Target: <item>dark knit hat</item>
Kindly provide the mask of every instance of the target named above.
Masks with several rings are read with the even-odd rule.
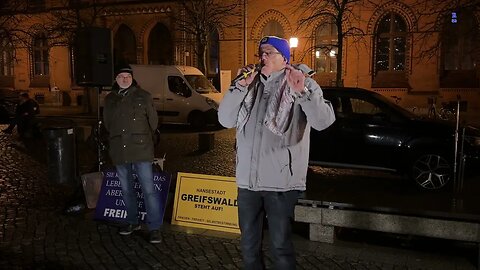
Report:
[[[290,57],[290,48],[289,44],[287,40],[279,37],[273,36],[266,36],[261,39],[259,46],[259,50],[262,44],[268,44],[272,46],[279,51],[286,60],[288,64]]]
[[[133,71],[130,65],[128,64],[120,64],[116,66],[115,69],[114,77],[116,78],[120,73],[125,73],[125,72],[130,74],[133,75]]]

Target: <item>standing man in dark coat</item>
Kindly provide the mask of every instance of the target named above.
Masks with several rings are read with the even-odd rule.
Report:
[[[129,235],[134,231],[140,229],[137,205],[137,197],[134,188],[133,176],[134,170],[138,176],[144,197],[147,214],[147,223],[150,234],[150,243],[160,243],[161,239],[158,231],[161,225],[161,220],[159,198],[159,193],[155,191],[153,180],[152,163],[154,156],[154,144],[152,136],[157,127],[158,121],[157,113],[153,105],[151,94],[139,87],[133,77],[133,71],[129,65],[125,65],[116,69],[115,80],[112,90],[106,97],[103,115],[105,127],[109,133],[109,152],[113,163],[116,167],[119,179],[121,183],[124,201],[127,208],[127,225],[118,232],[122,235]]]
[[[2,130],[2,132],[9,134],[13,133],[13,129],[17,126],[17,131],[22,138],[27,132],[31,131],[34,124],[35,119],[34,119],[36,115],[40,112],[39,108],[39,104],[34,100],[30,98],[28,93],[20,93],[20,99],[15,111],[15,117],[6,129]]]

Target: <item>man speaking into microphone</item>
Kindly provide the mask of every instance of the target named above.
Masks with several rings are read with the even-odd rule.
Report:
[[[320,86],[300,70],[290,65],[290,48],[287,40],[272,35],[261,38],[259,49],[260,65],[249,65],[242,68],[221,102],[218,113],[219,123],[228,128],[236,127],[237,153],[236,181],[238,188],[238,210],[243,261],[245,269],[264,269],[263,260],[261,256],[263,219],[267,217],[273,260],[276,269],[295,269],[295,254],[291,237],[291,226],[294,214],[294,208],[300,193],[306,189],[306,177],[308,164],[310,129],[323,130],[332,124],[335,119],[332,107],[328,101],[324,99]]]

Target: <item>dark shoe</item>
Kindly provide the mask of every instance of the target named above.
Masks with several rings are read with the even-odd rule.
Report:
[[[149,241],[150,243],[155,244],[161,243],[162,241],[158,230],[152,230],[151,232],[150,230]]]
[[[124,235],[124,236],[132,234],[133,232],[141,229],[141,225],[137,224],[129,224],[120,229],[119,232],[120,235]]]

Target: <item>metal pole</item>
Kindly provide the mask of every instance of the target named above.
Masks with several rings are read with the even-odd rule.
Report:
[[[462,130],[462,137],[460,150],[459,167],[459,174],[458,178],[460,189],[461,191],[463,188],[464,175],[465,163],[464,147],[465,135],[465,126]]]
[[[97,135],[97,157],[98,167],[98,171],[101,171],[103,163],[102,160],[101,151],[102,153],[103,142],[100,142],[101,139],[100,136],[101,129],[102,123],[100,116],[100,96],[102,88],[100,85],[97,89],[98,89],[97,96]]]
[[[460,98],[461,97],[457,96],[457,105],[456,124],[455,134],[454,147],[454,168],[453,177],[455,193],[456,193],[460,190],[458,190],[457,181],[457,169],[458,163],[457,165],[458,153],[458,145],[459,125],[459,120],[460,102]]]

